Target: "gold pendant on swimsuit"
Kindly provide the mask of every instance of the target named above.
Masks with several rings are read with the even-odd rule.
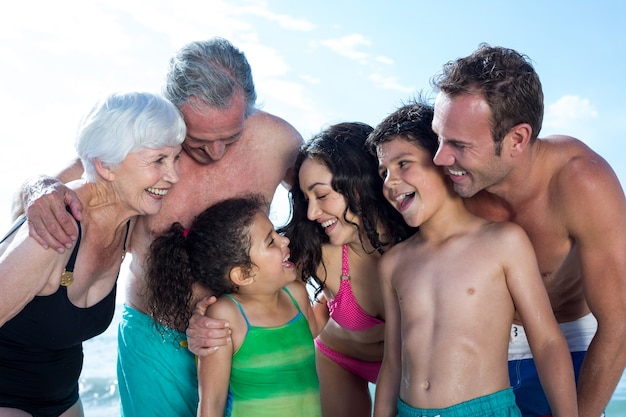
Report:
[[[74,280],[73,272],[64,270],[64,271],[61,275],[61,280],[60,285],[62,286],[66,286],[66,287],[72,284]]]

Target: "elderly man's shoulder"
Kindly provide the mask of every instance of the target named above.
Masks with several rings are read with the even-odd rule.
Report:
[[[302,137],[298,131],[289,123],[285,120],[275,115],[259,110],[247,118],[246,123],[248,128],[255,132],[259,132],[262,134],[270,134],[274,137],[278,136],[283,142],[286,138],[299,143],[302,143]]]

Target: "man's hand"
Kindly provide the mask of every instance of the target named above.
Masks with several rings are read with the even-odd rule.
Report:
[[[188,347],[191,352],[200,357],[206,356],[216,351],[221,346],[231,342],[230,336],[231,332],[229,328],[229,323],[223,320],[216,320],[209,317],[205,316],[206,308],[218,299],[214,296],[203,298],[199,303],[198,303],[189,321],[189,325],[186,331],[188,342]]]
[[[71,248],[78,235],[78,230],[73,218],[79,221],[82,219],[82,204],[75,193],[56,179],[48,177],[40,177],[28,182],[22,188],[22,197],[24,210],[28,218],[29,228],[29,235],[37,241],[45,249],[52,248],[61,253],[67,248]],[[71,214],[66,210],[66,206],[70,208]]]

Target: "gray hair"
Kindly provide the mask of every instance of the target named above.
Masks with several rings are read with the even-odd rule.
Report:
[[[192,42],[182,47],[170,61],[163,94],[179,108],[186,104],[196,109],[198,105],[202,104],[224,110],[230,106],[233,95],[241,88],[245,97],[246,107],[246,117],[256,112],[256,94],[250,66],[244,54],[227,40],[217,37],[209,40]]]
[[[132,92],[130,93],[114,93],[98,101],[82,119],[76,136],[75,147],[84,168],[84,178],[91,182],[95,182],[97,178],[94,161],[96,158],[107,166],[114,166],[122,162],[130,153],[142,150],[146,148],[154,149],[177,146],[183,142],[186,134],[186,129],[183,118],[177,108],[169,101],[161,96],[150,93]]]

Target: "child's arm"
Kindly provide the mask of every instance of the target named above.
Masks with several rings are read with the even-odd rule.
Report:
[[[401,381],[401,316],[397,296],[392,284],[392,277],[394,266],[398,260],[396,256],[394,250],[383,255],[379,262],[378,269],[385,314],[385,332],[384,355],[381,369],[376,384],[374,407],[374,417],[397,416],[397,399],[399,394]]]
[[[514,225],[508,225],[507,230],[506,243],[499,246],[503,248],[510,248],[506,273],[508,287],[527,334],[529,343],[538,372],[543,389],[547,397],[554,416],[577,416],[576,390],[572,360],[568,347],[555,319],[545,287],[542,280],[533,248],[527,236],[522,229]]]
[[[313,337],[316,337],[322,330],[328,319],[328,310],[325,301],[323,304],[313,301],[314,305],[312,306],[309,296],[304,284],[300,281],[295,281],[287,285],[288,289],[297,301],[300,309],[307,320]]]
[[[198,373],[199,395],[198,417],[220,417],[224,416],[224,411],[227,399],[230,376],[232,357],[234,350],[232,341],[222,346],[211,355],[198,358]],[[206,312],[207,316],[233,321],[230,315],[234,306],[229,300],[221,299],[214,304],[208,307]]]

